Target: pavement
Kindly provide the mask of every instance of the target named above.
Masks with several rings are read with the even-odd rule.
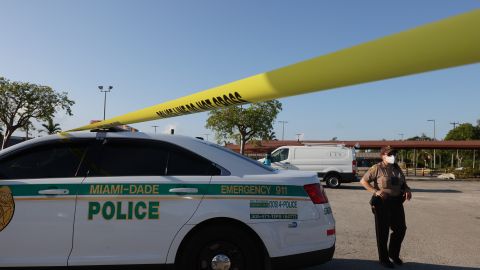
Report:
[[[407,232],[403,245],[401,255],[405,263],[403,266],[394,268],[405,270],[414,269],[437,270],[463,270],[480,269],[480,181],[449,181],[441,180],[439,181],[412,181],[408,183],[413,191],[413,199],[404,205],[406,214]],[[373,215],[368,204],[371,195],[363,189],[359,183],[342,184],[339,189],[326,189],[336,221],[337,244],[334,259],[330,262],[319,266],[303,269],[306,270],[364,270],[386,269],[378,264]]]

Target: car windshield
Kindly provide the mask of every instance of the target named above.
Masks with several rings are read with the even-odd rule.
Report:
[[[271,156],[272,156],[271,161],[274,162],[278,162],[286,160],[288,157],[289,149],[287,148],[283,148],[285,149],[276,150],[278,151],[273,152]]]

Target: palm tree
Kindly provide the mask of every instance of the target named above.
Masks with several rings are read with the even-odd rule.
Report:
[[[53,119],[49,118],[46,124],[42,124],[42,125],[44,128],[45,129],[41,131],[45,131],[48,134],[54,134],[61,131],[60,125],[57,123],[53,123]]]
[[[273,140],[277,140],[276,135],[274,131],[270,131],[270,132],[261,135],[262,140],[272,141]]]

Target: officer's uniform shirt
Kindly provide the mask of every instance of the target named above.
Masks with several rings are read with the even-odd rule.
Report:
[[[399,166],[390,164],[386,165],[382,162],[381,162],[371,167],[367,172],[362,178],[365,181],[371,184],[373,182],[374,189],[380,190],[390,196],[394,197],[402,195],[407,187],[405,177]]]

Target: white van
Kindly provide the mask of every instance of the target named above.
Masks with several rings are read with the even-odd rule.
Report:
[[[342,145],[309,145],[305,146],[282,146],[273,151],[271,155],[271,162],[272,167],[280,169],[310,171],[314,171],[322,181],[325,181],[327,186],[333,188],[338,188],[341,183],[345,183],[357,181],[356,172],[356,166],[355,149],[346,147]],[[264,158],[259,161],[263,162]]]

